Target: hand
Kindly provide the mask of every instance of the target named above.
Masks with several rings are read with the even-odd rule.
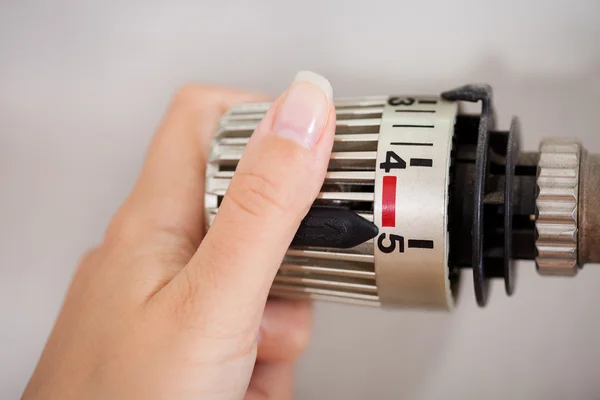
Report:
[[[311,317],[310,303],[267,299],[271,283],[300,223],[318,193],[323,182],[333,142],[335,118],[328,81],[312,73],[300,73],[288,90],[278,98],[252,135],[211,228],[205,233],[203,198],[205,169],[211,133],[215,130],[218,117],[233,103],[262,100],[260,96],[224,89],[200,86],[186,87],[177,94],[153,140],[137,183],[108,226],[103,242],[83,259],[75,274],[60,313],[34,373],[23,395],[23,399],[179,399],[284,399],[292,397],[293,363],[309,340]]]

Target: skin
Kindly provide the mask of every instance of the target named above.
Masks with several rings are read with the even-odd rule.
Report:
[[[210,231],[204,229],[204,178],[211,137],[221,114],[233,103],[270,100],[263,96],[224,88],[192,85],[178,91],[154,136],[139,178],[128,197],[113,217],[100,244],[86,255],[78,265],[55,325],[22,399],[191,399],[291,399],[293,392],[293,365],[309,341],[311,326],[311,306],[309,302],[269,299],[268,292],[278,268],[299,224],[317,195],[323,181],[333,141],[335,118],[333,107],[329,110],[328,120],[315,146],[310,149],[271,133],[274,115],[285,94],[276,101],[252,136]]]

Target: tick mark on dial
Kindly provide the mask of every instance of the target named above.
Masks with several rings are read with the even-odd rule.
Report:
[[[435,113],[435,110],[424,110],[406,109],[396,109],[395,112],[402,113]]]
[[[433,146],[433,143],[429,143],[411,142],[391,142],[391,145],[406,146],[429,146],[429,147]]]
[[[392,126],[396,128],[433,128],[436,126],[434,125],[422,125],[404,124],[396,124]]]
[[[408,242],[408,248],[432,249],[434,248],[434,242],[431,240],[421,240],[409,239]]]
[[[411,158],[410,161],[410,166],[421,167],[432,167],[433,165],[433,160],[431,159],[415,158]]]

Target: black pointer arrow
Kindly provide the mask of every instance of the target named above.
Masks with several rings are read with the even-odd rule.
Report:
[[[354,212],[344,208],[320,207],[312,207],[303,220],[292,242],[293,246],[305,246],[339,248],[348,248],[356,246],[373,238],[378,234],[378,229],[376,225],[369,221],[361,217]]]
[[[299,233],[295,236],[301,235],[305,240],[314,241],[326,240],[328,238],[334,237],[346,234],[347,228],[341,223],[337,223],[334,225],[326,222],[322,223],[318,218],[309,218],[307,221],[302,223]]]

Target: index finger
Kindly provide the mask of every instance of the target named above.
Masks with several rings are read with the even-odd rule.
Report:
[[[115,217],[107,233],[108,238],[114,233],[119,236],[125,236],[129,243],[163,238],[165,231],[176,240],[190,247],[190,257],[198,246],[204,234],[204,189],[206,164],[212,136],[216,129],[220,116],[231,106],[238,103],[268,100],[265,95],[216,86],[196,85],[187,85],[177,92],[151,143],[138,180],[129,196]]]

